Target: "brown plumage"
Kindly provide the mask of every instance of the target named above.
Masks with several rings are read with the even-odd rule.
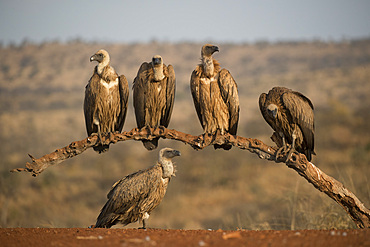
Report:
[[[201,62],[192,73],[190,82],[191,92],[198,117],[205,133],[215,134],[218,130],[222,134],[229,133],[236,136],[239,118],[239,100],[237,86],[235,81],[228,70],[222,69],[217,61],[212,56],[213,53],[219,50],[217,46],[206,44],[201,48]],[[223,148],[226,150],[231,149],[232,145],[214,145],[215,148]]]
[[[90,57],[90,61],[97,61],[98,65],[94,69],[94,71],[85,89],[84,110],[86,129],[88,135],[97,134],[101,141],[101,133],[112,132],[121,132],[126,118],[128,100],[129,92],[127,79],[124,75],[118,76],[113,67],[110,66],[110,58],[108,52],[104,50],[100,50]],[[99,145],[93,148],[97,153],[105,152],[109,149],[109,145]]]
[[[159,205],[165,195],[170,178],[175,175],[174,167],[172,162],[172,158],[181,155],[179,151],[169,148],[162,148],[159,153],[159,158],[157,164],[145,170],[141,170],[125,177],[114,184],[107,196],[108,200],[103,207],[94,227],[99,228],[109,228],[114,225],[119,223],[126,225],[138,221],[142,221],[143,227],[145,230],[145,221],[153,210]]]
[[[312,154],[315,154],[314,149],[314,114],[313,112],[314,108],[312,102],[307,97],[302,94],[283,87],[274,87],[267,94],[263,93],[260,95],[259,102],[259,106],[262,114],[267,123],[270,125],[277,134],[274,134],[273,139],[279,147],[284,147],[288,144],[291,144],[293,149],[294,149],[301,153],[305,154],[308,160],[311,162]]]
[[[176,82],[174,69],[172,65],[165,65],[161,56],[155,55],[150,63],[144,62],[139,69],[139,70],[133,84],[133,101],[137,125],[138,128],[149,127],[153,128],[161,126],[168,127],[170,120],[174,103]],[[154,139],[149,141],[147,140],[143,141],[144,146],[150,151],[158,147],[158,138]]]

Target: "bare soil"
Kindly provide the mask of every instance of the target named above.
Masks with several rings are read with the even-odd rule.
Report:
[[[370,246],[370,229],[362,230],[308,230],[286,231],[266,230],[268,231],[255,231],[241,230],[235,231],[213,230],[190,230],[136,229],[99,229],[77,228],[0,228],[0,246],[29,246],[27,247],[40,246],[174,246],[178,247],[187,246],[267,246],[271,247],[290,246],[348,246],[358,247],[363,246]]]

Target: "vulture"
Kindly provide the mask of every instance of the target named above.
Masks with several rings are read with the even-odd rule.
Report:
[[[128,86],[128,81],[124,75],[119,76],[110,64],[110,57],[107,51],[103,50],[100,50],[90,57],[90,62],[95,61],[99,62],[95,67],[92,75],[85,89],[84,112],[86,128],[88,136],[96,133],[102,143],[101,133],[106,133],[121,132],[125,121],[127,111],[129,91]],[[94,147],[95,151],[100,153],[108,151],[109,145],[100,144]]]
[[[237,85],[230,72],[226,69],[221,69],[220,65],[212,56],[213,52],[219,51],[219,47],[209,44],[205,44],[201,50],[201,64],[198,65],[192,73],[190,82],[191,92],[198,117],[205,133],[215,134],[218,130],[222,134],[229,133],[236,136],[239,118],[239,101]],[[229,145],[219,145],[215,144],[214,149],[221,148],[228,150],[233,146]]]
[[[155,55],[150,63],[144,62],[140,67],[133,83],[133,101],[137,125],[138,128],[148,127],[153,128],[161,126],[168,127],[170,120],[174,103],[176,82],[174,69],[172,65],[166,66],[163,62],[161,55]],[[158,138],[151,140],[142,140],[144,147],[148,150],[152,150],[158,147]]]
[[[162,148],[159,153],[159,158],[157,164],[145,170],[141,170],[135,173],[131,174],[116,182],[112,187],[107,196],[108,200],[102,209],[96,223],[93,227],[98,228],[109,228],[119,223],[126,225],[134,222],[141,221],[143,230],[146,226],[145,222],[149,217],[150,213],[159,205],[165,195],[168,184],[172,176],[175,176],[175,170],[171,159],[181,155],[179,151],[169,148]]]
[[[304,154],[310,162],[312,158],[312,154],[315,154],[314,149],[314,114],[313,112],[314,108],[312,102],[307,97],[300,93],[284,87],[274,87],[267,93],[269,94],[262,93],[259,98],[259,105],[261,113],[265,120],[272,128],[275,132],[272,138],[280,148],[287,148],[287,144],[291,144],[292,148],[291,151],[295,149],[297,151]]]

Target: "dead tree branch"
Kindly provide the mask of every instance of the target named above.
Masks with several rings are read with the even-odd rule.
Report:
[[[176,130],[161,127],[159,128],[147,128],[139,129],[135,128],[128,132],[116,133],[111,133],[102,136],[102,140],[103,144],[112,144],[123,141],[132,140],[140,141],[141,140],[149,140],[158,137],[166,139],[171,139],[180,141],[191,146],[197,150],[203,149],[209,145],[218,144],[229,143],[242,149],[246,149],[257,154],[262,158],[270,160],[275,160],[276,149],[268,146],[261,141],[260,140],[229,135],[214,135],[205,134],[197,136],[193,136]],[[27,162],[25,168],[17,168],[12,170],[12,172],[23,171],[29,172],[34,176],[38,175],[50,166],[58,164],[67,159],[71,158],[80,154],[88,149],[93,147],[100,142],[97,135],[93,135],[82,140],[73,142],[67,146],[59,149],[38,159],[36,159],[30,155],[32,163]]]
[[[109,134],[102,136],[103,144],[113,144],[121,141],[134,140],[149,140],[158,137],[180,141],[191,146],[196,150],[200,150],[210,145],[219,144],[230,144],[241,149],[244,149],[256,154],[262,159],[274,161],[278,163],[285,162],[288,167],[293,169],[297,172],[316,188],[327,195],[341,205],[359,228],[370,228],[370,210],[366,208],[360,200],[340,182],[322,172],[322,171],[306,159],[305,155],[294,152],[288,160],[285,154],[277,156],[277,148],[269,146],[257,139],[247,138],[228,134],[224,135],[213,135],[205,134],[197,136],[193,136],[176,130],[161,127],[159,128],[147,128],[139,129],[135,128],[128,132]],[[32,163],[27,162],[25,168],[17,168],[10,171],[17,172],[25,171],[31,173],[33,177],[38,175],[50,166],[58,164],[69,158],[76,156],[99,143],[97,135],[85,138],[84,140],[73,142],[67,146],[59,149],[38,159],[36,159],[30,155]]]
[[[307,160],[305,155],[296,152],[287,160],[286,165],[296,171],[317,189],[323,192],[340,205],[342,206],[352,219],[359,228],[370,228],[370,210],[366,208],[362,202],[350,191],[340,182],[328,175],[323,172],[317,167],[313,164]]]

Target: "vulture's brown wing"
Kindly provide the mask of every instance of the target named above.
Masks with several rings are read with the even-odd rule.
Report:
[[[284,104],[286,108],[289,112],[292,117],[293,122],[299,126],[302,131],[305,140],[307,144],[307,149],[314,150],[314,120],[313,105],[311,101],[306,97],[300,93],[291,91],[292,92],[287,92],[282,95],[282,99]]]
[[[176,82],[175,73],[172,65],[168,65],[167,69],[168,71],[168,75],[166,89],[166,108],[164,113],[161,118],[160,123],[160,125],[167,127],[168,127],[172,113],[174,103],[176,86]],[[165,64],[164,67],[166,67]]]
[[[199,73],[196,71],[200,69],[199,66],[192,72],[190,83],[190,87],[194,104],[198,117],[203,128],[204,130],[204,125],[201,113],[200,100],[200,85],[201,85]]]
[[[122,74],[119,78],[119,85],[120,105],[120,112],[116,126],[115,130],[121,132],[125,121],[127,112],[129,95],[129,91],[128,82],[125,76],[123,75]]]
[[[101,211],[101,215],[107,215],[111,213],[119,214],[123,214],[132,209],[140,204],[140,202],[149,196],[151,192],[157,188],[162,179],[161,180],[162,173],[157,171],[162,168],[158,166],[154,166],[145,170],[142,170],[135,173],[131,174],[120,180],[115,183],[110,191],[107,196],[108,200]]]
[[[90,79],[88,83],[85,88],[84,108],[84,112],[86,128],[88,136],[89,136],[93,133],[97,133],[97,130],[93,122],[94,113],[96,109],[96,99],[98,91],[98,85],[100,78],[95,72]]]
[[[144,127],[145,123],[145,111],[144,109],[145,105],[145,97],[147,89],[146,82],[147,84],[147,78],[148,70],[151,69],[150,64],[146,62],[144,62],[141,66],[133,83],[133,102],[134,106],[137,125],[140,128]]]
[[[222,97],[224,101],[228,107],[230,117],[229,124],[229,133],[233,135],[236,135],[238,125],[239,117],[239,101],[237,85],[234,79],[228,70],[224,69],[222,69],[219,74],[218,84],[219,84],[220,89]]]

